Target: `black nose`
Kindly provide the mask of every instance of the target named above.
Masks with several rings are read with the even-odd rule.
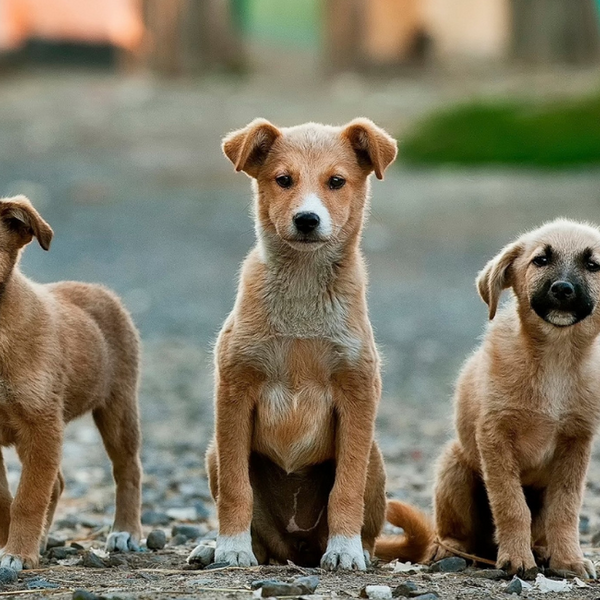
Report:
[[[552,284],[550,288],[550,292],[556,299],[560,300],[564,300],[568,299],[574,295],[575,291],[574,286],[570,283],[566,281],[557,281]]]
[[[318,227],[320,223],[320,219],[318,215],[314,213],[310,212],[303,212],[294,216],[294,224],[296,228],[300,233],[307,234],[312,232]]]

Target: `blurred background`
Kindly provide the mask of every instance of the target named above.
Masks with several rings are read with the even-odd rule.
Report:
[[[482,332],[488,315],[473,286],[476,273],[497,250],[523,230],[560,215],[600,222],[600,0],[135,0],[0,0],[0,194],[26,193],[57,233],[48,254],[33,244],[25,252],[22,269],[35,280],[79,279],[109,285],[121,295],[141,330],[145,348],[141,400],[145,439],[145,520],[206,520],[207,530],[215,526],[201,457],[212,431],[211,344],[233,304],[238,267],[254,240],[249,179],[235,172],[220,152],[220,137],[260,115],[283,127],[310,120],[341,124],[357,116],[368,116],[399,139],[400,155],[382,182],[373,181],[372,212],[363,242],[371,274],[370,309],[384,360],[384,393],[377,430],[388,462],[390,493],[429,506],[433,461],[451,433],[451,394],[456,372]],[[112,489],[109,466],[91,420],[85,419],[69,428],[64,460],[67,490],[59,512],[72,515],[71,526],[102,526],[111,519]],[[600,453],[595,452],[586,499],[587,532],[600,528]],[[11,481],[17,481],[18,465],[11,457]]]

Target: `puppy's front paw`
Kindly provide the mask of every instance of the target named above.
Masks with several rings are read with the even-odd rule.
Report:
[[[538,571],[538,569],[533,554],[530,548],[524,548],[520,550],[508,550],[500,547],[498,553],[496,564],[497,568],[507,571],[511,575],[517,575],[525,579],[534,579]]]
[[[0,567],[13,569],[15,571],[20,571],[24,569],[28,569],[37,568],[39,565],[39,557],[35,556],[27,557],[14,553],[2,551],[0,554]]]
[[[597,576],[595,567],[592,562],[581,555],[569,558],[555,558],[552,556],[549,563],[550,568],[556,571],[569,571],[576,574],[580,577],[586,579],[596,579]]]
[[[215,556],[215,547],[205,544],[198,544],[190,554],[187,559],[188,564],[197,563],[203,566],[207,566],[215,562],[214,558]]]
[[[136,552],[140,551],[138,540],[133,535],[128,532],[111,532],[108,537],[105,548],[107,552],[113,552],[118,551],[123,552],[127,552],[131,551]]]
[[[347,537],[347,536],[336,535],[329,538],[327,548],[321,560],[321,567],[328,570],[335,570],[338,568],[350,570],[358,570],[365,571],[367,566],[360,536]]]
[[[214,554],[214,563],[226,563],[232,566],[247,567],[259,565],[252,549],[251,536],[248,532],[235,535],[218,535],[216,543],[216,548]]]

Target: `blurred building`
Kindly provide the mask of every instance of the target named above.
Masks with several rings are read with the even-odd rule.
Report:
[[[130,59],[126,62],[169,75],[189,75],[211,70],[262,70],[268,73],[322,69],[330,71],[390,69],[410,65],[521,61],[540,63],[559,62],[582,63],[597,61],[600,54],[600,0],[0,0],[0,50],[15,50],[32,40],[93,44],[108,44],[122,51]]]
[[[18,49],[31,39],[38,39],[91,44],[109,44],[123,49],[133,50],[140,46],[144,34],[139,1],[137,0],[0,0],[0,49],[5,51]]]

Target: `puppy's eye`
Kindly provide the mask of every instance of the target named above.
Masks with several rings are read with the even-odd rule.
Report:
[[[337,176],[333,176],[329,178],[328,184],[330,189],[335,190],[342,188],[345,185],[346,181],[343,177]]]
[[[543,255],[535,257],[532,261],[532,264],[536,265],[534,266],[540,267],[547,266],[549,263],[549,258],[544,255]]]
[[[600,264],[592,260],[587,260],[585,264],[585,268],[590,272],[595,272],[600,271]]]
[[[275,180],[278,185],[282,188],[287,189],[291,187],[293,183],[292,177],[289,175],[281,175],[277,177],[276,176]]]

